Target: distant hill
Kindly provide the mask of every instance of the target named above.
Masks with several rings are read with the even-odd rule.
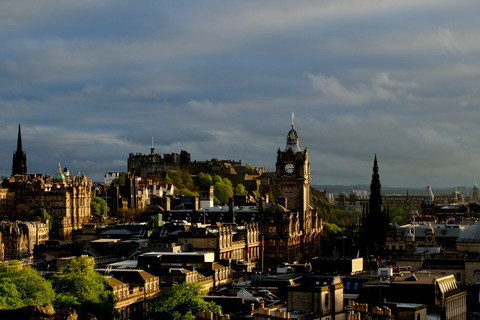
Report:
[[[340,192],[350,193],[353,189],[370,191],[370,186],[365,184],[360,184],[356,185],[312,185],[315,189],[320,190],[324,190],[328,193],[342,193]],[[393,187],[382,186],[382,194],[406,194],[407,189],[410,195],[424,195],[426,191],[426,187],[424,188]],[[455,190],[455,187],[449,188],[438,188],[432,187],[433,195],[440,194],[453,194]],[[463,194],[467,193],[467,187],[461,186],[463,187],[457,187],[457,191],[461,192]],[[468,191],[471,195],[472,189],[473,188],[469,187]]]

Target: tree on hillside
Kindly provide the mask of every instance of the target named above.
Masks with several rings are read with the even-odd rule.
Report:
[[[107,279],[102,275],[94,271],[94,259],[86,256],[71,258],[61,266],[59,274],[53,276],[51,280],[57,295],[53,305],[57,310],[69,307],[74,308],[79,314],[92,313],[98,318],[105,319],[113,319],[117,314],[114,308],[115,300]]]
[[[207,293],[202,290],[201,284],[196,283],[185,283],[173,285],[172,288],[153,299],[150,304],[150,319],[183,320],[194,320],[200,311],[204,310],[216,313],[220,312],[221,308],[213,302],[207,302],[201,297]]]
[[[197,174],[194,180],[196,186],[206,186],[213,185],[214,183],[212,178],[210,174],[201,172],[198,174]]]
[[[245,188],[244,185],[239,183],[235,188],[235,194],[240,195],[244,195],[248,194],[248,192]]]
[[[245,173],[248,174],[252,175],[253,173],[253,167],[248,164],[246,164],[245,167]]]
[[[5,263],[0,265],[0,309],[15,309],[31,305],[42,305],[46,303],[52,303],[55,297],[55,293],[50,282],[41,277],[35,270],[28,266],[24,267],[17,261],[11,261],[13,262]]]
[[[213,180],[215,181],[214,188],[214,195],[215,199],[214,200],[215,204],[224,204],[228,203],[229,199],[233,197],[233,187],[231,182],[229,179],[225,178],[222,179],[220,176],[216,175]]]

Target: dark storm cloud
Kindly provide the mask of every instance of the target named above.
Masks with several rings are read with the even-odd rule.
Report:
[[[21,123],[29,171],[54,174],[59,161],[73,173],[81,172],[96,181],[101,180],[105,171],[125,171],[129,152],[149,153],[153,136],[155,150],[161,154],[188,150],[197,161],[215,158],[240,160],[251,165],[274,169],[277,148],[283,148],[293,112],[301,147],[309,149],[314,184],[352,184],[369,182],[374,154],[379,156],[382,184],[393,186],[432,186],[473,185],[478,169],[479,106],[480,102],[479,25],[474,4],[466,1],[361,1],[299,1],[246,1],[231,3],[216,1],[146,1],[139,4],[126,1],[100,3],[96,1],[62,2],[53,1],[3,1],[0,5],[0,153],[0,175],[10,175],[12,153],[16,146],[17,125]]]

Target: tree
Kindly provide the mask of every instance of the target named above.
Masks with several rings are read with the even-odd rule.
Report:
[[[214,185],[214,194],[215,200],[219,202],[216,204],[224,204],[228,203],[229,199],[233,197],[233,191],[232,187],[225,184],[221,182],[216,182]]]
[[[245,188],[242,183],[241,185],[240,183],[236,185],[235,190],[235,194],[240,195],[244,195],[248,194],[247,190]]]
[[[113,179],[110,185],[110,186],[121,185],[125,185],[125,174],[121,175],[120,177]]]
[[[55,297],[55,293],[50,282],[41,277],[35,270],[28,266],[24,267],[17,261],[11,261],[13,262],[5,263],[0,265],[0,309],[15,309],[31,305],[42,305],[46,303],[52,303]]]
[[[44,208],[36,208],[38,209],[31,210],[26,213],[26,220],[29,221],[43,221],[48,219],[49,223],[49,228],[50,230],[53,226],[53,219]]]
[[[94,271],[94,259],[86,256],[71,258],[61,266],[59,274],[52,276],[51,280],[57,295],[53,305],[57,310],[69,307],[74,308],[79,314],[90,313],[94,314],[96,317],[104,319],[113,319],[117,314],[114,307],[115,300],[107,279],[100,274]]]
[[[216,313],[220,312],[221,308],[213,302],[207,302],[201,297],[207,293],[202,290],[201,284],[195,283],[181,283],[183,284],[173,285],[171,289],[156,297],[150,302],[151,312],[150,317],[154,319],[164,319],[168,320],[172,319],[179,320],[194,320],[200,311],[204,310]]]
[[[97,203],[93,201],[90,202],[91,215],[95,217],[99,217],[100,215],[100,204]]]
[[[253,174],[253,170],[252,166],[251,166],[248,164],[246,164],[245,167],[245,173],[251,175]]]
[[[105,200],[101,198],[97,197],[94,197],[91,201],[91,209],[98,213],[96,215],[92,210],[92,215],[107,216],[109,209],[107,204]]]
[[[213,185],[213,180],[210,174],[201,172],[198,174],[197,174],[194,180],[195,184],[198,186],[206,186]]]

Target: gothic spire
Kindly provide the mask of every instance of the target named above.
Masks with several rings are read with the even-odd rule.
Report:
[[[19,153],[23,152],[22,147],[21,129],[20,124],[19,123],[18,131],[17,146],[17,153]]]
[[[15,151],[13,155],[12,172],[12,176],[13,176],[17,174],[26,174],[27,172],[27,165],[26,154],[23,150],[22,146],[21,129],[20,124],[19,123],[18,131],[17,148],[16,153]]]

